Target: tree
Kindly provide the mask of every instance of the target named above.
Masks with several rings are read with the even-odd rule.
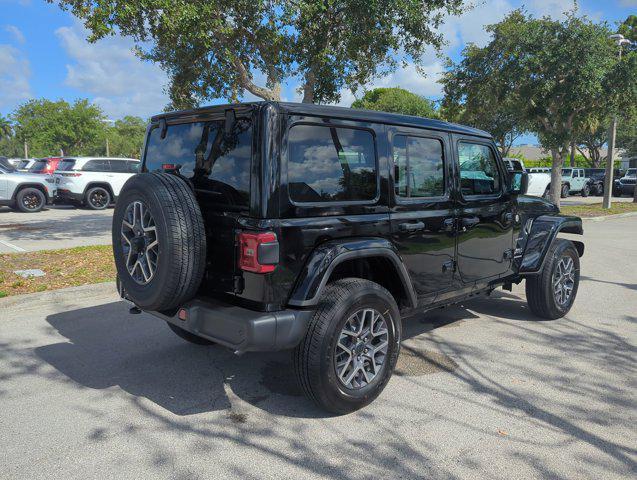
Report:
[[[91,41],[116,33],[133,37],[137,45],[137,53],[143,58],[159,63],[170,76],[169,91],[173,107],[188,107],[207,99],[222,98],[235,101],[247,91],[261,99],[280,100],[281,83],[289,78],[299,80],[304,102],[333,102],[339,100],[341,88],[347,87],[355,91],[374,77],[391,72],[401,63],[401,58],[409,58],[419,65],[428,46],[440,47],[443,40],[437,29],[447,14],[459,14],[462,10],[462,0],[418,0],[362,2],[358,0],[222,0],[199,1],[133,0],[125,2],[113,0],[47,0],[69,10],[81,19],[91,32]]]
[[[132,158],[139,158],[145,137],[147,122],[141,118],[133,116],[127,116],[122,119],[115,121],[112,127],[107,128],[105,135],[109,142],[110,155]]]
[[[492,63],[491,51],[470,44],[462,51],[463,59],[457,64],[447,61],[447,70],[440,81],[443,85],[444,93],[441,110],[443,117],[447,120],[472,126],[491,133],[503,156],[507,156],[514,141],[525,132],[524,120],[521,116],[515,98],[511,93],[513,79],[507,76],[504,71],[497,70]],[[482,72],[486,74],[476,76],[473,72]]]
[[[505,98],[510,108],[528,129],[536,133],[542,145],[551,151],[552,165],[551,198],[558,206],[560,201],[561,169],[575,135],[578,119],[592,110],[607,112],[623,101],[620,94],[628,85],[629,80],[618,65],[616,49],[608,38],[610,31],[606,24],[596,24],[571,12],[562,20],[546,18],[536,19],[520,10],[515,10],[499,23],[486,28],[493,35],[488,45],[478,50],[481,61],[475,63],[466,57],[450,71],[456,70],[475,84],[501,87],[497,98]]]
[[[432,101],[409,91],[398,87],[392,88],[378,88],[365,92],[362,98],[354,101],[351,106],[353,108],[381,111],[430,118],[438,118],[438,114]]]
[[[61,100],[55,102],[44,99],[28,101],[17,108],[10,116],[14,123],[16,137],[21,143],[25,141],[29,144],[31,154],[35,156],[58,155],[61,150],[64,155],[74,155],[92,153],[103,134],[105,127],[105,117],[99,107],[91,104],[85,99],[77,100],[71,105],[65,101]]]
[[[1,115],[0,116],[0,140],[6,139],[12,136],[12,127],[11,123],[9,119]]]

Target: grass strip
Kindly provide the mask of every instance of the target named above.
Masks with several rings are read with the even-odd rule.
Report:
[[[610,209],[606,209],[602,208],[602,203],[591,204],[587,205],[575,205],[573,206],[569,205],[560,207],[561,213],[568,215],[573,215],[581,217],[594,217],[618,214],[633,212],[637,212],[637,203],[629,202],[613,202]]]

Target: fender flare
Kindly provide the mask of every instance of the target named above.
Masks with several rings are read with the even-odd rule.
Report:
[[[582,221],[579,217],[559,215],[542,215],[535,219],[531,227],[530,232],[526,233],[526,238],[520,238],[518,241],[518,247],[524,251],[519,260],[519,271],[520,275],[531,275],[541,273],[546,256],[550,246],[557,237],[559,232],[583,235]],[[583,242],[573,241],[580,257],[584,255],[584,246]]]
[[[375,237],[365,237],[347,240],[335,240],[326,242],[316,247],[311,253],[293,288],[288,304],[295,307],[309,307],[317,305],[324,289],[334,269],[344,261],[362,258],[381,257],[388,260],[392,263],[406,293],[411,307],[415,308],[417,304],[417,298],[408,272],[396,248],[389,240]]]

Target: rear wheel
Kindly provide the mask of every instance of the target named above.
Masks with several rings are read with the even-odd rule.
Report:
[[[582,188],[581,195],[583,197],[588,197],[590,193],[590,189],[588,185],[586,185]]]
[[[178,336],[187,342],[199,345],[214,345],[215,343],[202,337],[200,337],[189,332],[180,327],[169,322],[166,322],[169,328]]]
[[[526,293],[529,306],[534,314],[545,319],[556,319],[562,317],[568,313],[575,299],[578,289],[580,273],[579,255],[572,242],[562,239],[557,239],[552,244],[547,254],[542,272],[535,276],[526,277]]]
[[[21,189],[17,194],[15,201],[15,206],[19,211],[27,213],[33,213],[41,211],[46,204],[46,198],[43,192],[36,188],[29,187]]]
[[[381,286],[371,281],[351,278],[336,281],[328,286],[309,324],[306,336],[296,348],[293,355],[295,371],[299,382],[306,395],[322,408],[334,413],[343,414],[359,409],[373,401],[382,391],[392,375],[399,353],[401,334],[400,314],[395,301],[389,292]]]
[[[110,205],[111,201],[111,197],[110,193],[106,188],[102,187],[93,187],[88,189],[85,195],[84,202],[86,206],[90,209],[95,210],[101,210],[105,209]]]

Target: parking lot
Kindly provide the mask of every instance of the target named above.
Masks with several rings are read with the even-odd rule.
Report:
[[[379,399],[365,409],[343,417],[332,417],[313,407],[297,390],[287,353],[234,355],[223,348],[189,345],[174,335],[162,322],[148,315],[129,315],[126,306],[117,300],[112,283],[0,300],[0,375],[0,426],[0,478],[341,478],[600,479],[634,478],[637,471],[637,381],[637,268],[637,219],[632,217],[585,223],[586,253],[582,260],[582,281],[576,302],[568,317],[554,321],[536,321],[525,304],[523,284],[511,292],[498,291],[494,296],[409,319],[398,370]],[[106,223],[111,211],[94,217]],[[95,215],[79,210],[76,215]]]

